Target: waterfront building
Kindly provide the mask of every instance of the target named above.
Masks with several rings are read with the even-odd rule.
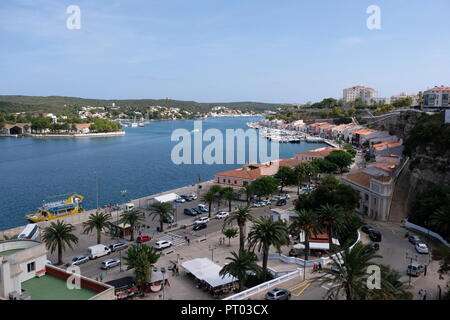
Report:
[[[5,124],[2,129],[1,127],[1,132],[2,134],[11,135],[15,135],[29,133],[31,132],[31,123],[17,123],[15,124]]]
[[[352,139],[352,144],[356,145],[361,146],[365,144],[369,144],[369,140],[379,138],[389,137],[389,135],[387,132],[383,132],[375,130],[364,128],[364,129],[353,131],[352,134],[351,141]]]
[[[319,148],[307,151],[301,152],[295,154],[295,158],[299,161],[311,161],[315,159],[323,159],[329,155],[332,151],[338,150],[342,150],[343,149],[328,147],[321,147],[323,148]]]
[[[342,134],[343,140],[346,142],[350,143],[352,142],[352,138],[353,132],[357,131],[364,128],[364,126],[360,125],[353,124],[348,127],[344,129],[343,128]]]
[[[446,87],[442,86],[438,87],[436,85],[434,88],[426,90],[423,94],[424,104],[424,111],[442,111],[450,108],[449,98],[450,92],[450,87]]]
[[[80,124],[75,124],[75,128],[77,133],[84,134],[89,133],[90,131],[90,129],[91,123],[82,123]]]
[[[361,86],[355,86],[353,87],[344,89],[343,92],[343,98],[345,102],[352,102],[359,98],[366,104],[371,105],[369,104],[373,104],[373,99],[378,97],[378,92],[374,89]]]

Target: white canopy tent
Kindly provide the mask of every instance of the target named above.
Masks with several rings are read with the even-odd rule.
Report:
[[[172,202],[176,200],[178,195],[175,193],[170,193],[168,194],[167,194],[155,197],[154,200],[157,202],[161,203],[168,202]]]
[[[223,278],[219,273],[222,268],[209,259],[207,258],[198,258],[196,259],[190,260],[182,263],[181,265],[183,269],[190,273],[194,275],[197,279],[205,281],[212,287],[215,288],[233,282],[238,281],[238,279],[229,275],[225,275]]]
[[[311,241],[309,244],[310,249],[323,250],[329,250],[329,243],[327,242],[317,242]],[[296,249],[304,249],[305,247],[305,245],[301,243],[300,243],[293,245],[293,248]],[[340,245],[339,241],[337,239],[333,238],[332,239],[332,243],[336,245]]]

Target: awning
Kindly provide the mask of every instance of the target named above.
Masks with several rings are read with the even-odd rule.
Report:
[[[161,203],[168,202],[172,202],[176,200],[178,196],[176,193],[171,193],[163,195],[154,198],[154,200]]]
[[[193,274],[197,279],[205,281],[213,288],[221,286],[230,283],[238,281],[238,279],[232,276],[226,274],[223,278],[219,273],[222,267],[216,264],[208,258],[199,258],[188,261],[181,263],[182,268],[188,272]]]
[[[329,242],[309,242],[310,249],[323,250],[329,250]],[[300,243],[293,246],[294,249],[303,249],[305,248],[304,244]],[[339,241],[337,239],[333,238],[332,241],[332,243],[336,245],[340,245]]]

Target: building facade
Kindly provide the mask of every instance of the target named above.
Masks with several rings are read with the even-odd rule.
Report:
[[[343,98],[345,102],[352,102],[359,98],[361,99],[364,103],[369,105],[374,103],[374,99],[378,97],[378,92],[374,89],[361,86],[355,86],[353,87],[344,89],[343,92]]]
[[[442,87],[435,87],[431,89],[424,91],[423,95],[424,107],[424,111],[442,111],[450,108],[449,99],[450,91],[450,87],[440,86]]]

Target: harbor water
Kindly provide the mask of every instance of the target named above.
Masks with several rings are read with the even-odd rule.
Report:
[[[171,151],[178,141],[171,141],[172,132],[180,127],[192,133],[194,126],[194,120],[180,120],[178,121],[155,121],[144,127],[126,128],[126,135],[115,137],[73,138],[0,138],[0,230],[26,224],[24,215],[35,211],[42,203],[62,199],[66,194],[75,192],[85,196],[84,207],[90,209],[111,203],[115,204],[196,183],[199,174],[201,181],[211,180],[215,173],[241,167],[243,164],[187,164],[175,165],[171,159]],[[219,117],[202,120],[203,131],[212,128],[220,130],[225,137],[225,129],[247,129],[246,125],[247,121],[258,121],[257,117]],[[295,153],[325,146],[325,144],[300,142],[293,144],[280,144],[279,154],[282,159],[292,157]],[[211,142],[204,142],[204,147]],[[127,191],[123,197],[122,190]]]

